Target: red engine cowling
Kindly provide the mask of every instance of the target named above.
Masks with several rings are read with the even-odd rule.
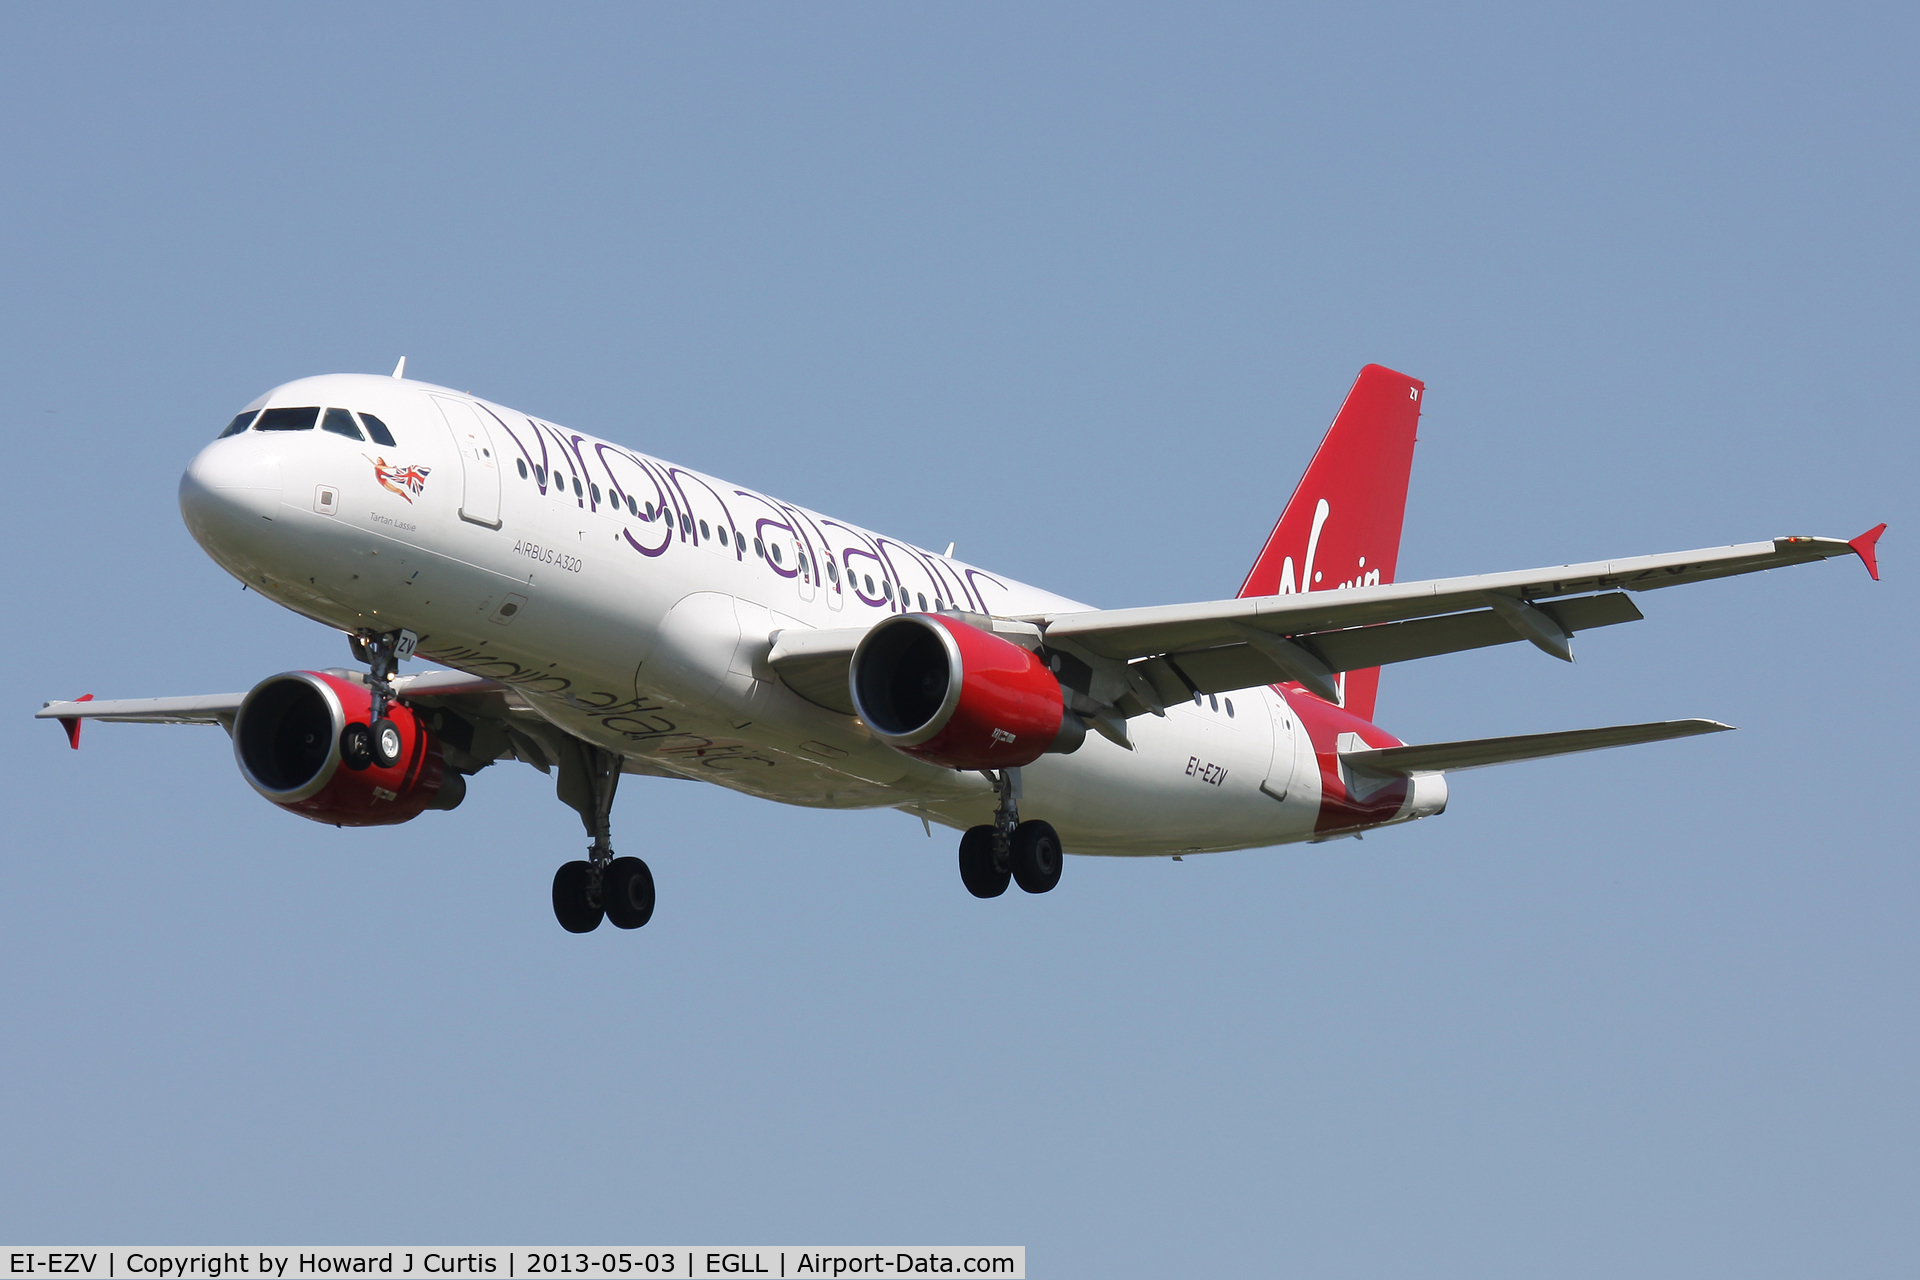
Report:
[[[332,673],[297,671],[271,676],[251,689],[236,715],[233,734],[234,754],[244,777],[260,794],[276,805],[316,821],[343,826],[388,825],[408,821],[429,808],[452,809],[464,796],[464,778],[445,767],[440,746],[410,709],[393,703],[387,714],[400,733],[402,748],[397,764],[385,767],[376,761],[356,771],[342,758],[341,735],[350,723],[368,724],[372,697],[366,685]]]
[[[851,667],[852,697],[860,718],[882,741],[906,754],[954,769],[990,769],[1026,765],[1048,752],[1072,752],[1084,741],[1085,725],[1065,706],[1059,681],[1031,651],[963,622],[938,615],[908,614],[885,620],[870,631],[856,650]]]

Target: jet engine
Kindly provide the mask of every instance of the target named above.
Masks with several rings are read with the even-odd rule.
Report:
[[[1085,725],[1065,704],[1059,681],[1032,651],[962,621],[938,615],[904,614],[880,623],[865,636],[853,656],[850,673],[852,697],[860,718],[880,740],[910,756],[955,769],[994,769],[1027,765],[1046,752],[1071,753],[1084,741]]]
[[[239,708],[232,731],[235,756],[244,778],[265,798],[283,808],[319,822],[341,826],[389,825],[408,821],[427,809],[452,809],[465,797],[465,778],[445,765],[440,744],[426,725],[406,706],[390,703],[385,722],[370,726],[371,692],[364,684],[330,673],[295,670],[270,677],[252,688]],[[387,734],[387,723],[394,732],[374,750],[375,736]]]

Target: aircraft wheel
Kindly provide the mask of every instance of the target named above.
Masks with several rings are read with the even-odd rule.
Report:
[[[648,923],[655,907],[655,886],[649,867],[643,860],[633,857],[619,857],[611,862],[603,876],[603,897],[607,921],[622,929],[636,929]]]
[[[552,900],[555,916],[562,927],[570,933],[586,933],[598,928],[605,913],[591,892],[592,880],[592,865],[583,859],[564,863],[555,874],[552,890]]]
[[[382,717],[371,725],[372,753],[374,761],[384,767],[390,768],[398,764],[401,758],[403,741],[399,730],[392,720]]]
[[[347,725],[342,731],[339,745],[343,764],[352,771],[361,771],[372,765],[374,752],[372,731],[367,724],[355,722]]]
[[[997,866],[993,846],[994,827],[988,825],[978,825],[967,830],[962,837],[959,850],[959,865],[962,880],[969,891],[978,898],[991,898],[1003,894],[1008,886],[1011,874],[1008,869]]]
[[[1012,839],[1011,875],[1025,892],[1036,894],[1048,892],[1058,884],[1063,867],[1063,855],[1059,839],[1051,825],[1043,821],[1024,821],[1015,829]]]

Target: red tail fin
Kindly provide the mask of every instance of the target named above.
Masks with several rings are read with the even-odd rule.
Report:
[[[1424,394],[1424,383],[1375,364],[1362,369],[1241,589],[1240,597],[1391,583],[1394,579],[1417,424]],[[1373,718],[1379,672],[1376,668],[1344,673],[1342,706],[1366,720]]]

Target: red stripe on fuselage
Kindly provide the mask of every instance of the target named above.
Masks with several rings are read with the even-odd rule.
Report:
[[[1344,734],[1356,734],[1367,747],[1391,747],[1405,744],[1373,723],[1313,695],[1294,683],[1272,686],[1284,698],[1305,727],[1313,747],[1321,778],[1322,800],[1315,826],[1316,833],[1328,833],[1381,824],[1396,817],[1408,799],[1410,783],[1405,778],[1389,781],[1360,797],[1350,793],[1338,761],[1339,739]]]

